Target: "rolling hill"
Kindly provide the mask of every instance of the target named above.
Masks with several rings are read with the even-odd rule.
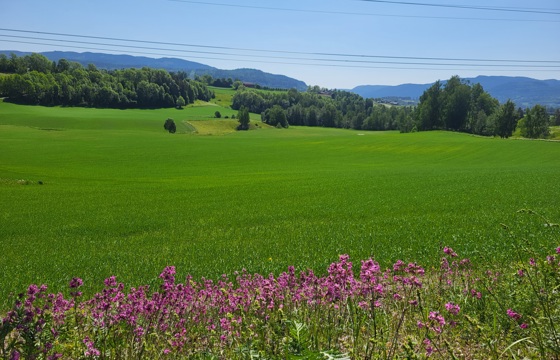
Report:
[[[43,52],[42,55],[53,61],[57,61],[63,58],[86,66],[90,63],[101,69],[107,69],[109,70],[127,68],[137,68],[148,67],[170,71],[183,71],[189,73],[190,76],[209,74],[215,78],[230,78],[257,84],[264,87],[285,89],[294,88],[304,92],[308,87],[305,82],[282,75],[272,74],[255,69],[245,69],[225,70],[219,69],[203,64],[186,60],[174,58],[154,58],[138,56],[109,54],[86,52],[82,53],[58,51]],[[29,52],[20,52],[16,51],[2,50],[0,54],[10,55],[12,52],[18,56],[22,56],[30,54]]]

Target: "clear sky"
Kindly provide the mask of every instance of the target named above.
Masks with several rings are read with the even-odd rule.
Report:
[[[198,1],[176,0],[0,0],[0,50],[38,51],[62,50],[82,52],[87,51],[160,57],[175,57],[203,63],[222,69],[254,68],[303,80],[308,84],[331,88],[351,88],[364,84],[391,85],[406,83],[427,83],[457,75],[464,77],[483,75],[525,76],[541,79],[560,79],[560,0],[424,0],[383,1],[367,0],[202,0]],[[144,41],[140,42],[110,40],[106,38]],[[44,33],[79,35],[72,37]],[[163,44],[174,43],[190,46]]]

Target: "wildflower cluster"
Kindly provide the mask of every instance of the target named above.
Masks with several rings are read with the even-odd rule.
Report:
[[[318,276],[311,270],[298,271],[292,266],[278,276],[254,274],[242,271],[232,279],[224,275],[218,280],[202,279],[197,281],[188,275],[183,283],[177,281],[175,267],[167,266],[159,276],[162,282],[159,289],[151,290],[147,285],[128,289],[113,276],[105,280],[103,290],[87,299],[80,291],[83,281],[74,277],[70,282],[70,298],[47,292],[47,286],[32,285],[17,298],[13,307],[0,321],[0,357],[4,359],[116,358],[189,358],[201,355],[224,359],[253,357],[284,358],[291,356],[342,354],[350,358],[382,358],[419,357],[456,358],[460,357],[487,358],[489,354],[498,355],[506,349],[514,349],[521,356],[546,358],[559,353],[560,338],[557,325],[560,315],[558,294],[542,288],[547,285],[559,287],[560,265],[553,254],[543,259],[536,258],[523,269],[523,277],[513,268],[510,276],[490,272],[475,272],[468,259],[460,259],[455,251],[445,246],[440,268],[427,270],[415,263],[406,263],[400,260],[384,271],[374,259],[363,260],[359,271],[355,271],[348,255],[341,255],[337,261],[329,266],[324,276]],[[509,293],[512,282],[526,291],[523,302]],[[531,337],[531,342],[519,341]]]

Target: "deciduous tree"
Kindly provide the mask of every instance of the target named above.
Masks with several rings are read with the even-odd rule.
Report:
[[[173,119],[169,118],[165,121],[164,128],[164,129],[168,131],[170,133],[175,133],[176,131],[176,125]]]
[[[535,105],[534,107],[527,111],[525,116],[521,122],[521,135],[528,138],[546,138],[549,134],[549,117],[544,107],[540,105]]]
[[[177,100],[176,101],[176,106],[178,109],[182,109],[186,104],[186,102],[183,96],[179,96]]]
[[[238,130],[248,130],[249,128],[250,119],[249,110],[244,106],[243,106],[239,109],[237,117],[239,123]]]
[[[289,126],[288,123],[286,113],[283,108],[278,105],[275,105],[271,108],[266,110],[262,115],[262,121],[272,126],[283,127],[287,128]]]
[[[507,138],[511,136],[515,130],[517,125],[517,120],[516,115],[515,104],[510,100],[509,100],[500,107],[495,117],[495,134],[503,138]]]
[[[441,83],[439,80],[435,83],[421,95],[419,104],[416,111],[416,120],[418,129],[423,130],[431,130],[441,128],[443,124],[442,119],[442,105],[443,100],[442,95],[442,88]]]

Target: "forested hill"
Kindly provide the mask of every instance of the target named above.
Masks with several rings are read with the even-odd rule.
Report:
[[[490,76],[479,76],[474,78],[466,78],[463,80],[468,81],[472,84],[480,83],[487,92],[502,103],[510,99],[518,106],[524,108],[531,107],[537,104],[553,108],[560,107],[560,80],[540,80],[524,77]],[[350,91],[367,98],[399,97],[417,99],[433,84],[403,84],[394,86],[374,85],[364,85],[356,87]],[[445,84],[444,80],[441,84]]]
[[[0,73],[9,75],[0,75],[0,97],[6,97],[8,101],[21,104],[52,106],[58,105],[109,108],[144,108],[181,107],[199,100],[208,101],[215,95],[204,82],[189,79],[186,72],[169,72],[163,69],[155,69],[144,67],[140,69],[132,68],[116,70],[98,69],[93,63],[84,68],[80,63],[63,59],[52,61],[40,54],[35,53],[21,57],[0,55]]]
[[[215,78],[229,78],[257,84],[263,87],[287,89],[294,88],[304,92],[308,87],[305,82],[282,75],[271,74],[255,69],[245,69],[225,70],[219,69],[200,63],[174,58],[161,58],[157,59],[153,58],[137,56],[108,54],[87,52],[82,53],[72,52],[53,51],[40,53],[52,61],[58,61],[62,59],[79,63],[86,67],[90,64],[94,64],[98,69],[115,70],[129,68],[136,68],[149,67],[155,69],[162,69],[175,72],[180,71],[188,73],[191,78],[208,74]],[[18,56],[24,56],[32,53],[0,50],[0,54],[5,54],[9,57],[12,52]]]

